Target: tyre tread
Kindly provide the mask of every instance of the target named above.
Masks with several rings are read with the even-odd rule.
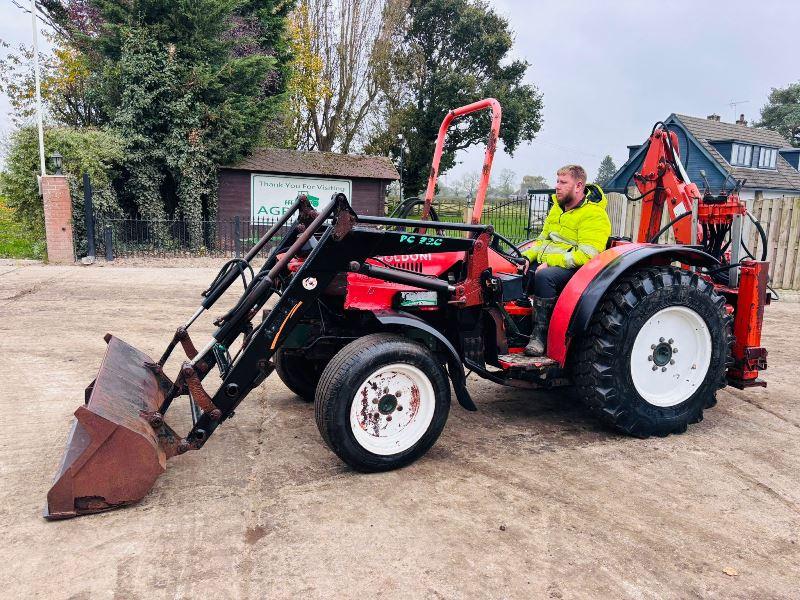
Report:
[[[614,386],[618,366],[614,361],[622,352],[625,341],[622,337],[625,320],[644,299],[669,287],[693,288],[709,298],[720,312],[727,349],[725,366],[731,365],[733,344],[732,317],[725,310],[725,299],[717,294],[713,286],[695,273],[670,266],[643,268],[628,274],[611,288],[590,322],[587,333],[579,341],[573,370],[576,387],[583,402],[596,417],[617,429],[635,437],[663,436],[685,432],[687,424],[702,421],[704,408],[710,408],[716,403],[715,392],[726,385],[725,369],[721,369],[719,377],[713,382],[703,402],[695,403],[681,419],[659,421],[650,419],[633,409]]]
[[[383,471],[404,466],[424,454],[437,438],[446,421],[450,403],[450,390],[446,375],[441,369],[439,375],[443,378],[442,401],[444,405],[444,421],[437,425],[439,429],[435,434],[430,444],[418,451],[408,452],[401,460],[390,463],[383,457],[373,457],[365,455],[354,457],[345,447],[341,425],[336,423],[336,397],[340,390],[348,381],[358,365],[375,355],[381,345],[392,344],[394,349],[412,353],[422,351],[429,352],[424,346],[401,335],[392,333],[375,333],[361,337],[347,345],[334,356],[323,372],[317,387],[315,402],[315,421],[325,443],[336,454],[355,469],[366,472]]]

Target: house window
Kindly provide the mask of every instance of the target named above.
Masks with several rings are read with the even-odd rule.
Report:
[[[733,144],[732,149],[731,164],[737,166],[750,166],[751,164],[753,147],[749,145],[737,144]]]
[[[758,167],[760,168],[775,169],[776,167],[777,149],[771,148],[765,148],[761,147],[758,162]]]

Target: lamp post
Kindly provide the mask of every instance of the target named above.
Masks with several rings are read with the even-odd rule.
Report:
[[[44,146],[43,123],[41,99],[41,90],[39,68],[38,45],[38,27],[35,0],[30,0],[30,10],[32,18],[33,59],[34,65],[35,95],[37,124],[39,143],[39,152],[41,176],[45,176],[46,172]]]
[[[55,151],[48,157],[54,170],[55,170],[55,175],[63,175],[61,170],[63,162],[63,156],[57,151]]]
[[[397,137],[399,145],[399,172],[400,178],[399,182],[400,192],[400,202],[402,205],[403,199],[403,158],[405,150],[404,137],[401,132]]]

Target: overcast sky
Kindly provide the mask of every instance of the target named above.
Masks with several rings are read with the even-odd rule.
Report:
[[[499,151],[495,161],[495,172],[507,167],[519,174],[544,175],[551,184],[557,167],[573,161],[584,165],[592,178],[604,154],[611,154],[618,166],[627,158],[627,145],[643,142],[654,122],[674,112],[702,117],[715,112],[731,123],[741,111],[749,121],[758,117],[771,89],[800,80],[800,44],[796,41],[800,19],[800,0],[602,0],[551,0],[547,1],[491,0],[496,10],[508,18],[515,33],[514,57],[531,62],[526,81],[535,84],[544,95],[543,128],[533,142],[519,147],[512,158]],[[30,43],[30,17],[7,0],[0,0],[0,38],[13,44]],[[463,162],[449,174],[449,179],[480,168],[483,149],[477,148],[459,155]],[[6,98],[0,98],[0,136],[11,131]],[[733,108],[728,104],[733,101],[748,101]]]
[[[772,88],[800,80],[800,46],[797,35],[800,24],[800,0],[652,0],[554,0],[550,1],[492,0],[497,11],[508,18],[515,33],[514,55],[531,63],[526,79],[544,94],[543,126],[535,141],[517,149],[513,157],[497,152],[493,172],[506,167],[519,174],[544,175],[552,185],[557,168],[572,161],[583,165],[593,178],[604,155],[610,154],[619,167],[627,158],[627,145],[644,142],[654,122],[674,112],[703,117],[715,112],[731,123],[742,111],[749,122],[758,116]],[[465,152],[464,161],[449,174],[453,178],[468,169],[479,170],[483,149]],[[747,100],[734,109],[728,103]]]
[[[32,46],[32,22],[30,14],[25,12],[13,4],[11,0],[0,0],[0,40],[11,45],[13,50],[21,44]],[[9,116],[10,107],[5,94],[0,94],[0,134],[6,135],[14,129]],[[42,39],[41,30],[42,25],[40,21],[40,34],[39,39],[40,49],[49,47],[46,40]],[[16,0],[20,5],[29,6],[30,0]],[[0,49],[0,54],[4,56],[7,54],[7,49]]]

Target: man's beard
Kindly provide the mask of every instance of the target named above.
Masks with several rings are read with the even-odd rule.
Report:
[[[556,199],[561,209],[564,210],[571,204],[573,203],[575,198],[574,193],[570,192],[565,195],[563,199]]]

